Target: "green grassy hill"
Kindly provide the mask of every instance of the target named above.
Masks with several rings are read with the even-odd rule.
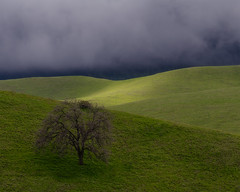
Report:
[[[82,97],[90,95],[108,86],[112,82],[104,79],[98,79],[90,77],[83,77],[48,77],[28,78],[8,80],[0,80],[0,89],[2,90],[13,91],[38,96],[60,100],[63,99],[70,99]]]
[[[169,191],[175,191],[179,192],[184,191],[240,191],[240,137],[209,130],[180,126],[153,119],[121,112],[113,112],[114,116],[114,142],[112,148],[112,155],[109,164],[105,164],[92,160],[88,160],[86,166],[79,166],[76,157],[71,155],[60,158],[50,153],[42,154],[35,153],[33,145],[35,135],[35,131],[39,128],[41,121],[48,112],[56,105],[55,101],[40,98],[31,96],[0,91],[0,191],[26,191],[30,192],[41,191],[57,191],[61,192],[68,191],[76,192],[89,191]]]
[[[218,129],[224,131],[236,134],[240,134],[240,110],[240,66],[227,66],[223,67],[199,67],[177,70],[161,73],[155,75],[127,80],[119,81],[113,81],[101,79],[97,79],[88,77],[63,77],[41,78],[34,78],[0,81],[0,90],[9,90],[45,97],[57,99],[71,99],[75,98],[95,101],[103,104],[111,109],[123,111],[166,120],[208,128]]]

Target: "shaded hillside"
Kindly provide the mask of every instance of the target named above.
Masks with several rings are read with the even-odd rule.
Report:
[[[34,140],[34,134],[40,125],[41,121],[48,112],[52,109],[56,102],[50,100],[24,95],[0,91],[0,171],[0,191],[72,191],[76,192],[85,191],[175,191],[234,191],[239,188],[240,172],[240,137],[207,130],[188,127],[184,127],[152,119],[120,112],[113,112],[114,117],[114,142],[112,148],[112,155],[109,164],[104,164],[94,160],[88,160],[86,166],[79,166],[75,156],[70,155],[60,158],[55,156],[50,153],[42,154],[35,153],[33,146]]]

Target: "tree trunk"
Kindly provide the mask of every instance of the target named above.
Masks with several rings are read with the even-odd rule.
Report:
[[[78,153],[79,165],[83,165],[84,164],[83,161],[84,150],[82,150],[80,151],[79,149]]]

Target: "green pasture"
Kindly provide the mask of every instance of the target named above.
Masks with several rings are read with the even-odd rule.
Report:
[[[90,100],[102,104],[110,109],[128,112],[150,117],[166,120],[179,123],[220,130],[235,134],[240,134],[240,66],[227,66],[221,67],[198,67],[182,69],[157,74],[150,76],[118,81],[114,81],[89,77],[55,77],[33,78],[0,81],[0,89],[3,90],[13,91],[49,98],[60,100],[69,99],[81,99]]]
[[[167,191],[171,192],[200,191],[239,191],[240,187],[240,137],[216,131],[180,125],[145,117],[122,112],[112,111],[114,118],[113,123],[115,127],[113,133],[114,140],[111,150],[111,157],[108,164],[102,163],[94,159],[90,160],[86,159],[86,165],[79,167],[77,158],[74,153],[63,157],[59,157],[47,151],[43,153],[36,153],[34,146],[35,136],[36,130],[40,127],[42,119],[50,112],[57,103],[57,101],[31,96],[8,92],[0,91],[0,192],[9,192],[13,191],[21,192],[25,191],[30,192],[57,192],[69,192],[98,191],[96,192],[128,191]]]

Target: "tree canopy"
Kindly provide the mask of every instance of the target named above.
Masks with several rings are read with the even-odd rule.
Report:
[[[41,129],[38,131],[37,136],[36,145],[38,149],[42,149],[50,145],[54,148],[57,153],[62,154],[70,150],[75,150],[79,161],[80,166],[84,164],[84,155],[87,151],[90,156],[93,155],[100,160],[107,161],[108,156],[109,152],[107,148],[111,141],[111,131],[112,127],[111,120],[111,116],[109,112],[103,107],[98,106],[91,103],[87,101],[74,101],[72,102],[63,102],[59,105],[55,107],[53,111],[51,111],[43,121]]]

